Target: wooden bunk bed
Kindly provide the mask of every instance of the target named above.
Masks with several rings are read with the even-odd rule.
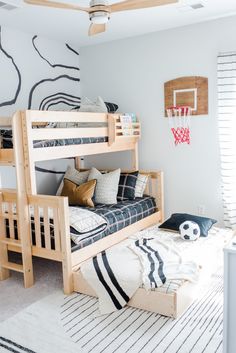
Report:
[[[143,174],[148,174],[149,180],[146,191],[155,198],[157,207],[155,213],[127,227],[77,251],[71,252],[68,197],[41,195],[37,194],[35,162],[72,157],[76,159],[76,166],[79,170],[80,156],[131,150],[132,158],[132,170],[138,170],[138,142],[141,131],[139,122],[134,122],[129,135],[124,135],[119,114],[67,112],[17,111],[11,119],[0,119],[0,126],[11,126],[13,133],[13,149],[0,149],[0,165],[13,165],[16,169],[17,190],[0,189],[0,280],[8,279],[11,270],[23,272],[25,288],[32,286],[34,281],[33,276],[32,255],[61,262],[63,270],[63,276],[64,292],[68,294],[74,290],[73,272],[77,271],[81,263],[87,259],[123,240],[133,233],[163,220],[163,173],[159,172],[142,171]],[[43,147],[35,148],[34,141],[45,141],[61,139],[75,139],[79,136],[81,138],[106,137],[106,141],[97,143],[59,145],[53,146],[47,145]],[[22,254],[22,264],[20,265],[9,261],[9,251],[14,251]],[[78,124],[78,127],[63,127],[45,128],[45,125],[55,123],[65,124],[72,123]],[[51,242],[50,216],[53,212],[53,225],[54,247]],[[33,211],[35,240],[34,245],[32,241],[31,216]],[[42,244],[41,230],[43,226],[44,232],[44,244]],[[8,237],[6,229],[6,221],[8,225]],[[96,122],[96,127],[89,127]],[[17,240],[15,235],[17,228]],[[85,122],[88,127],[84,126]]]

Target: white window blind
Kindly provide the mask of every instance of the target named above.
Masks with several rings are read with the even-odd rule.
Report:
[[[218,59],[217,72],[218,70],[218,117],[219,135],[221,160],[222,189],[224,208],[224,220],[226,226],[236,229],[236,52],[232,52],[230,53],[225,53],[219,54]]]

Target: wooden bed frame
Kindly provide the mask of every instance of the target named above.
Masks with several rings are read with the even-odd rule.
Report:
[[[66,112],[24,111],[15,113],[12,119],[0,118],[0,126],[11,126],[13,133],[13,149],[0,149],[0,165],[14,165],[16,169],[17,190],[0,189],[0,280],[7,279],[10,275],[10,270],[22,272],[24,276],[24,283],[26,288],[32,286],[34,281],[33,274],[32,255],[61,262],[63,270],[63,277],[64,291],[67,295],[75,290],[73,272],[77,271],[83,261],[91,257],[123,240],[133,233],[163,220],[163,172],[140,171],[144,174],[148,174],[149,180],[146,192],[156,198],[157,208],[155,213],[82,249],[71,252],[68,197],[37,195],[35,163],[41,161],[71,157],[75,157],[78,170],[79,167],[80,156],[129,150],[132,154],[132,170],[138,170],[138,140],[140,136],[140,122],[133,123],[131,135],[123,135],[123,130],[118,114]],[[81,137],[97,137],[99,136],[108,136],[108,142],[87,144],[37,148],[33,147],[33,140],[59,139]],[[45,123],[68,123],[106,123],[107,127],[45,128]],[[22,254],[22,265],[9,262],[8,251],[14,251]],[[49,215],[53,211],[55,250],[51,244]],[[35,237],[35,245],[32,245],[31,225],[30,210],[34,211]],[[45,245],[43,248],[40,227],[43,223],[44,229]],[[10,239],[6,235],[6,220],[8,220]],[[15,240],[15,226],[17,226],[19,240]]]

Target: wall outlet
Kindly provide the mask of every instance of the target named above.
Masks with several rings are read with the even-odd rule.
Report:
[[[206,209],[205,205],[198,205],[198,215],[200,216],[204,216],[205,214],[205,209]]]

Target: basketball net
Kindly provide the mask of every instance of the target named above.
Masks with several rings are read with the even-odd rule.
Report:
[[[190,118],[192,109],[188,106],[174,106],[166,109],[170,127],[174,137],[175,146],[176,145],[184,143],[190,144]]]

